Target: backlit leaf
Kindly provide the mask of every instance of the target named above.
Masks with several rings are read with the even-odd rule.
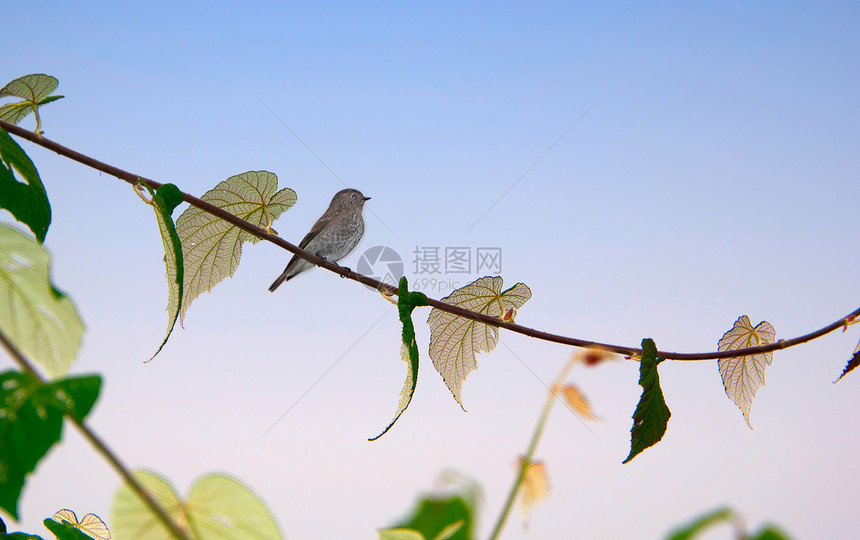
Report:
[[[0,306],[0,330],[21,353],[42,368],[53,378],[65,374],[73,361],[80,346],[83,329],[83,325],[71,300],[55,288],[49,280],[49,256],[42,246],[27,235],[13,227],[0,225]]]
[[[665,433],[671,413],[666,405],[661,389],[657,367],[663,359],[657,357],[657,350],[654,341],[650,339],[643,339],[642,344],[643,353],[640,362],[639,384],[643,389],[640,399],[633,416],[634,423],[631,432],[631,451],[623,463],[627,463],[645,449],[659,442]]]
[[[0,90],[0,97],[20,97],[22,101],[3,105],[0,109],[0,120],[17,125],[22,120],[31,112],[35,113],[36,119],[36,134],[41,133],[41,122],[38,111],[39,107],[63,97],[64,96],[50,96],[58,86],[58,79],[45,74],[30,74],[18,78],[10,82]]]
[[[457,401],[462,407],[461,392],[462,385],[469,373],[477,368],[476,354],[492,351],[498,343],[499,335],[498,328],[461,317],[433,308],[427,320],[431,331],[430,356],[437,371],[442,375],[443,379]],[[507,314],[512,321],[517,311],[531,296],[531,290],[521,282],[502,292],[503,281],[501,277],[487,277],[479,279],[443,298],[443,302],[488,315],[501,318]]]
[[[739,357],[722,359],[718,360],[718,367],[727,395],[741,410],[748,425],[752,429],[749,417],[751,405],[758,388],[765,384],[765,368],[772,363],[772,352],[763,353]],[[718,342],[718,351],[729,351],[775,343],[775,331],[770,323],[763,321],[753,328],[748,316],[744,315],[735,322],[732,329],[726,332]]]
[[[173,538],[157,518],[129,487],[123,484],[115,494],[111,510],[111,525],[113,534],[117,539],[154,540],[167,540]],[[135,471],[134,476],[155,501],[164,509],[169,518],[182,529],[188,531],[188,525],[185,521],[178,496],[169,482],[155,473],[148,471]]]
[[[99,517],[94,514],[86,514],[82,520],[78,521],[76,514],[72,511],[68,509],[64,509],[55,513],[51,519],[59,523],[67,522],[91,538],[98,540],[111,540],[111,535],[105,523]]]
[[[183,247],[184,269],[183,296],[179,315],[181,324],[190,305],[199,295],[209,291],[224,279],[232,276],[238,266],[241,255],[243,242],[255,243],[260,239],[196,207],[188,207],[176,221],[176,229]],[[296,203],[296,193],[287,187],[277,192],[277,176],[265,171],[250,171],[228,178],[200,198],[257,226],[266,228],[285,211]]]
[[[100,389],[101,379],[96,376],[74,377],[43,384],[32,375],[15,371],[8,371],[0,375],[0,507],[17,519],[17,504],[26,478],[55,443],[59,442],[62,432],[63,416],[68,413],[73,414],[82,421],[90,411],[96,400]]]
[[[136,476],[164,507],[174,522],[192,533],[197,540],[249,540],[266,539],[276,540],[282,538],[278,525],[265,506],[248,488],[234,478],[221,474],[207,475],[194,483],[186,501],[182,502],[168,482],[155,473],[137,471]],[[170,538],[167,532],[149,509],[124,485],[116,494],[112,510],[112,525],[114,534],[118,539],[131,538],[142,540],[158,540]]]

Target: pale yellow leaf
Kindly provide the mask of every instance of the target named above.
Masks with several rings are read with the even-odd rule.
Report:
[[[442,375],[443,379],[457,401],[462,407],[461,392],[462,384],[470,372],[477,368],[476,354],[492,351],[498,343],[499,335],[498,328],[461,317],[433,308],[427,320],[431,330],[430,356],[437,371]],[[502,292],[503,278],[487,276],[479,279],[455,291],[450,295],[442,299],[443,302],[494,317],[514,320],[517,311],[531,296],[531,291],[525,284],[519,283]]]
[[[549,479],[545,464],[541,461],[532,461],[527,465],[523,481],[522,488],[521,513],[523,520],[527,521],[532,508],[539,502],[547,497],[550,489],[549,483]],[[522,467],[524,462],[524,457],[519,457],[519,466]]]
[[[179,315],[181,324],[190,305],[199,295],[208,292],[224,279],[233,275],[240,261],[243,242],[256,243],[258,238],[219,218],[191,205],[176,220],[176,230],[182,243],[184,264],[183,298]],[[278,185],[277,176],[267,171],[250,171],[231,177],[204,194],[201,199],[261,228],[271,227],[272,221],[296,203],[296,193],[287,187],[276,192]]]
[[[599,418],[594,415],[589,401],[585,395],[573,384],[568,384],[563,389],[563,396],[574,412],[584,419],[593,420],[597,420]]]
[[[78,521],[76,514],[72,511],[68,509],[63,509],[53,514],[52,519],[60,524],[65,521],[82,531],[86,535],[96,540],[111,540],[111,534],[106,525],[99,517],[94,514],[88,514],[84,516],[82,520]]]
[[[727,395],[741,410],[748,425],[752,429],[749,417],[752,401],[759,387],[765,385],[765,368],[772,363],[772,352],[751,355],[718,360],[718,367]],[[776,338],[775,330],[770,323],[763,321],[753,328],[748,316],[744,315],[735,322],[733,328],[725,333],[718,343],[718,351],[735,350],[774,343]]]

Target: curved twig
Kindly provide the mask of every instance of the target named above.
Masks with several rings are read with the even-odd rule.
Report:
[[[271,233],[190,194],[182,192],[185,201],[242,229],[259,238],[270,242],[314,264],[344,277],[374,288],[388,295],[397,295],[397,288],[328,261],[296,246]],[[596,342],[537,330],[449,304],[430,298],[428,305],[449,313],[538,339],[576,347],[596,348],[618,354],[637,356],[643,354],[640,348]],[[844,326],[860,315],[860,308],[824,327],[804,335],[767,345],[733,350],[696,353],[657,351],[660,358],[675,360],[706,360],[737,357],[763,353],[787,348],[813,340]],[[134,185],[141,181],[156,190],[162,183],[139,176],[87,156],[25,129],[0,121],[0,128],[63,156]]]

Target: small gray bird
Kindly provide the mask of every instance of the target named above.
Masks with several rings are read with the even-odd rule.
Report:
[[[366,197],[357,189],[344,189],[335,194],[329,207],[313,226],[310,231],[299,243],[299,247],[331,262],[336,262],[348,255],[359,242],[364,233],[364,221],[362,215],[364,204],[371,197]],[[287,265],[284,271],[269,287],[269,291],[273,292],[283,283],[293,278],[298,274],[315,266],[306,260],[294,255]]]

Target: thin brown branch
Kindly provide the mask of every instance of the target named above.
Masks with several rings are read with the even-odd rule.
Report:
[[[196,197],[183,192],[184,200],[190,204],[222,219],[256,236],[279,246],[318,266],[391,295],[397,295],[397,288],[323,259],[294,245],[271,233]],[[576,347],[592,347],[623,355],[642,355],[642,350],[638,348],[597,342],[537,330],[442,302],[431,298],[428,305],[449,313],[538,339]],[[767,345],[734,350],[696,353],[685,353],[658,351],[658,357],[673,360],[704,360],[737,357],[780,350],[813,340],[844,326],[851,320],[860,316],[860,307],[851,313],[824,327],[804,335]],[[75,151],[44,137],[38,137],[32,132],[1,121],[0,128],[63,156],[125,181],[133,185],[139,182],[145,183],[154,189],[161,187],[161,183],[128,172]]]
[[[66,414],[67,418],[73,422],[80,432],[107,461],[138,497],[155,515],[158,520],[164,525],[173,537],[182,540],[194,540],[172,520],[167,513],[153,498],[132,474],[129,470],[95,433],[80,419],[70,412]],[[40,375],[36,369],[7,338],[0,330],[0,343],[9,355],[21,370],[33,376],[43,384],[47,384],[46,380]]]

